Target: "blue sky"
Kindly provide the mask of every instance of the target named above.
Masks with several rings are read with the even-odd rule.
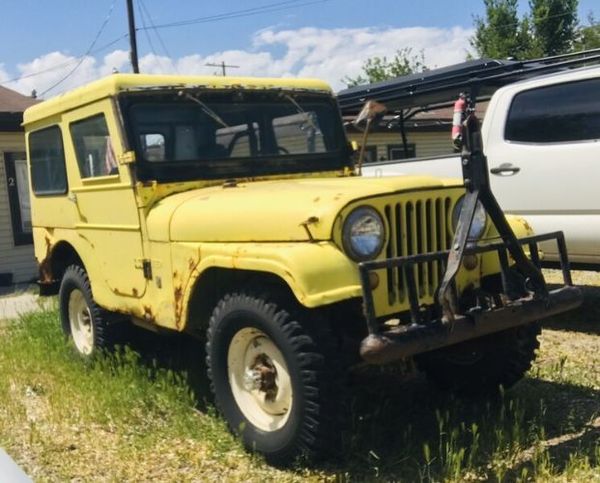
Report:
[[[288,0],[223,1],[163,0],[133,0],[138,4],[137,23],[140,28],[149,17],[140,13],[141,3],[157,25],[277,4],[275,11],[230,19],[159,29],[166,52],[153,30],[148,31],[154,52],[144,32],[137,33],[143,67],[149,72],[177,71],[183,73],[211,74],[215,70],[203,64],[222,59],[241,66],[230,74],[269,75],[306,75],[324,77],[339,88],[342,76],[356,74],[365,58],[372,55],[391,55],[397,48],[408,47],[424,52],[426,64],[439,66],[465,59],[474,16],[484,14],[483,0]],[[6,85],[26,93],[34,88],[41,93],[66,75],[80,61],[76,58],[85,53],[113,3],[112,13],[96,45],[97,49],[127,33],[125,0],[52,0],[9,0],[4,2],[0,25],[0,83],[24,75],[29,76]],[[57,87],[48,92],[48,96],[110,72],[114,68],[126,72],[128,43],[125,37],[108,47],[85,58],[76,71]],[[600,17],[599,0],[580,0],[580,18],[584,19],[591,10]],[[522,10],[526,10],[527,2],[521,1]]]

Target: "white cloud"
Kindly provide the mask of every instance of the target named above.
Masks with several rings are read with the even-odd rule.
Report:
[[[0,63],[0,83],[5,82],[8,80],[9,80],[9,76],[5,69],[4,68],[4,64],[2,63]]]
[[[392,28],[321,29],[310,27],[292,30],[279,29],[273,27],[256,32],[247,50],[228,50],[204,55],[196,54],[174,59],[149,53],[140,59],[141,72],[152,73],[208,74],[219,72],[218,68],[208,67],[204,64],[225,62],[240,67],[228,70],[230,75],[278,76],[302,76],[323,78],[331,83],[335,89],[343,88],[342,78],[359,74],[364,61],[371,56],[383,56],[392,57],[397,49],[411,47],[415,54],[423,51],[426,64],[430,67],[438,67],[464,61],[468,48],[468,39],[472,34],[472,30],[456,27],[446,29],[424,27]],[[70,72],[80,62],[73,57],[59,52],[52,52],[17,66],[18,74],[23,78],[6,85],[27,95],[35,88],[39,94],[52,86]],[[46,98],[111,73],[114,69],[124,72],[129,70],[129,59],[127,51],[115,50],[100,59],[85,57],[77,69],[60,86],[48,92]],[[5,66],[0,64],[0,81],[10,79]]]

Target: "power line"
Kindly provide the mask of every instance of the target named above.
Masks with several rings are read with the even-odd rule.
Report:
[[[42,92],[39,97],[41,97],[45,94],[59,85],[72,75],[80,66],[85,58],[90,54],[103,31],[110,19],[112,15],[114,8],[116,0],[113,0],[106,17],[101,25],[92,42],[85,53],[71,71],[70,71],[63,77],[59,81],[55,83],[50,87]]]
[[[319,3],[324,3],[331,0],[315,0],[302,2],[301,0],[286,0],[288,1],[278,2],[266,5],[260,7],[256,7],[219,14],[174,22],[155,25],[153,28],[157,29],[178,27],[202,23],[207,23],[224,20],[268,13],[306,6]]]
[[[124,39],[128,37],[128,34],[124,34],[108,43],[91,51],[86,54],[80,55],[62,63],[53,66],[46,69],[15,77],[2,82],[0,82],[0,85],[3,85],[18,81],[27,78],[33,77],[49,72],[57,70],[69,65],[82,59],[89,55],[100,52],[114,45]]]
[[[150,36],[149,29],[146,28],[146,17],[144,11],[143,11],[141,6],[142,4],[141,0],[137,3],[138,10],[140,14],[140,18],[142,22],[142,27],[144,27],[140,30],[143,30],[148,43],[152,52],[155,56],[158,56],[155,49],[152,41]]]
[[[257,7],[223,13],[211,16],[201,17],[184,21],[155,25],[150,17],[148,9],[142,4],[142,8],[146,8],[146,14],[150,22],[150,27],[146,26],[135,30],[154,30],[165,52],[170,59],[171,57],[158,32],[159,28],[175,27],[189,25],[196,23],[208,23],[214,21],[218,21],[278,11],[331,1],[329,0],[316,0],[301,2],[301,0],[287,0]],[[89,49],[83,54],[60,64],[55,65],[49,68],[15,77],[2,82],[0,82],[1,86],[27,78],[35,77],[39,75],[61,69],[77,61],[75,69],[59,82],[62,82],[76,70],[81,64],[86,56],[102,51],[129,37],[127,33],[96,49]],[[57,84],[44,92],[44,93],[59,85]],[[101,30],[105,27],[103,23]],[[96,38],[93,45],[97,40]]]
[[[571,10],[558,14],[556,14],[541,18],[540,20],[543,21],[556,18],[572,15],[578,12]],[[516,18],[514,22],[509,22],[502,24],[494,24],[494,27],[499,27],[512,26],[519,23],[520,19]],[[482,17],[476,17],[483,21],[485,26],[485,22],[488,19],[486,19]]]
[[[159,33],[157,28],[153,21],[148,8],[146,6],[143,0],[140,0],[140,4],[142,8],[145,12],[147,17],[148,17],[151,28],[154,30],[157,37],[162,47],[165,54],[169,57],[171,57],[169,52]]]

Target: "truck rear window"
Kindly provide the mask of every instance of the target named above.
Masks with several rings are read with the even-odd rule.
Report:
[[[511,106],[505,128],[505,139],[509,141],[532,143],[550,143],[592,140],[600,139],[600,79],[591,79],[580,81],[560,84],[543,87],[522,92],[516,95]]]

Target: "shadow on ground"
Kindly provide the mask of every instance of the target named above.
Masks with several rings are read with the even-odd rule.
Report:
[[[543,327],[557,330],[576,331],[596,335],[600,335],[600,286],[583,285],[579,287],[583,290],[584,299],[582,306],[575,310],[550,318],[543,322]]]
[[[470,468],[473,473],[488,475],[491,479],[513,481],[525,470],[533,471],[534,455],[525,451],[538,440],[551,441],[548,450],[555,469],[565,468],[574,452],[588,456],[593,465],[598,465],[596,443],[600,430],[597,426],[590,426],[590,421],[599,416],[600,404],[600,391],[564,383],[551,382],[533,378],[525,379],[512,390],[497,398],[485,400],[463,400],[439,391],[420,374],[413,372],[408,377],[392,370],[373,369],[354,376],[349,392],[341,403],[350,415],[350,422],[343,434],[343,456],[324,465],[319,469],[353,480],[380,478],[406,481],[443,480],[452,476],[457,469]],[[146,363],[185,372],[203,410],[210,401],[210,392],[206,381],[203,344],[199,341],[179,336],[165,337],[137,330],[131,347],[140,353]],[[504,468],[495,469],[493,462],[516,447],[525,449],[523,457]],[[559,319],[548,324],[555,328],[563,328]]]

